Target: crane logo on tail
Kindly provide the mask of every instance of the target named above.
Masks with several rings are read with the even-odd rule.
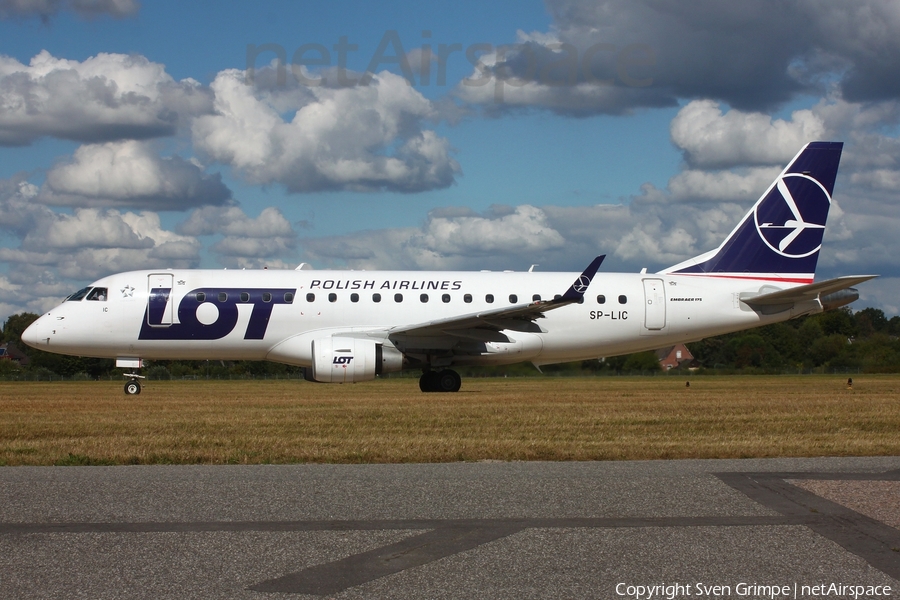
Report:
[[[577,281],[572,286],[575,292],[582,294],[587,290],[591,282],[591,278],[585,275],[581,275]]]
[[[761,238],[770,249],[785,258],[804,258],[813,254],[820,249],[831,198],[826,189],[816,180],[805,174],[791,173],[780,177],[765,199],[757,205],[754,215],[757,230]]]

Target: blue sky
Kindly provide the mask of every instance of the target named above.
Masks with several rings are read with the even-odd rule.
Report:
[[[303,261],[320,268],[463,269],[579,269],[598,253],[609,254],[605,270],[660,269],[716,246],[803,142],[832,138],[846,143],[818,277],[875,272],[884,277],[863,287],[858,307],[873,306],[898,314],[897,186],[900,182],[900,9],[885,3],[798,2],[773,15],[763,0],[738,5],[670,2],[558,0],[480,3],[362,2],[142,2],[134,0],[0,0],[0,315],[43,310],[91,280],[117,270],[166,267],[290,268]],[[335,82],[340,41],[358,46],[347,54],[347,78],[360,78],[383,43],[388,43],[368,86],[305,85],[295,77],[290,60],[305,44],[328,50],[328,63],[298,73]],[[248,46],[283,48],[288,63],[281,83],[270,51],[254,60],[255,80],[247,84]],[[439,48],[461,47],[446,57],[446,80],[438,86]],[[413,86],[403,77],[397,43],[410,63]],[[425,85],[421,64],[430,65]]]

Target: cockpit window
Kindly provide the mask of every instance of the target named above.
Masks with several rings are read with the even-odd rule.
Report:
[[[107,288],[96,287],[91,290],[86,299],[89,301],[107,301]]]
[[[92,289],[89,287],[85,287],[66,298],[66,301],[81,301],[88,293]]]

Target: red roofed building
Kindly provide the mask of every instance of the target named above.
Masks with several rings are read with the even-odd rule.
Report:
[[[700,367],[692,354],[684,344],[680,343],[673,346],[661,349],[656,351],[656,355],[659,360],[661,368],[668,371],[674,368],[685,368],[690,369]]]

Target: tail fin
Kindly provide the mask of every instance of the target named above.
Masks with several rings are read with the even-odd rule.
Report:
[[[723,277],[765,279],[788,282],[809,283],[813,281],[843,144],[839,142],[811,142],[804,147],[772,184],[721,245],[716,249],[661,271],[666,274],[688,274]]]

